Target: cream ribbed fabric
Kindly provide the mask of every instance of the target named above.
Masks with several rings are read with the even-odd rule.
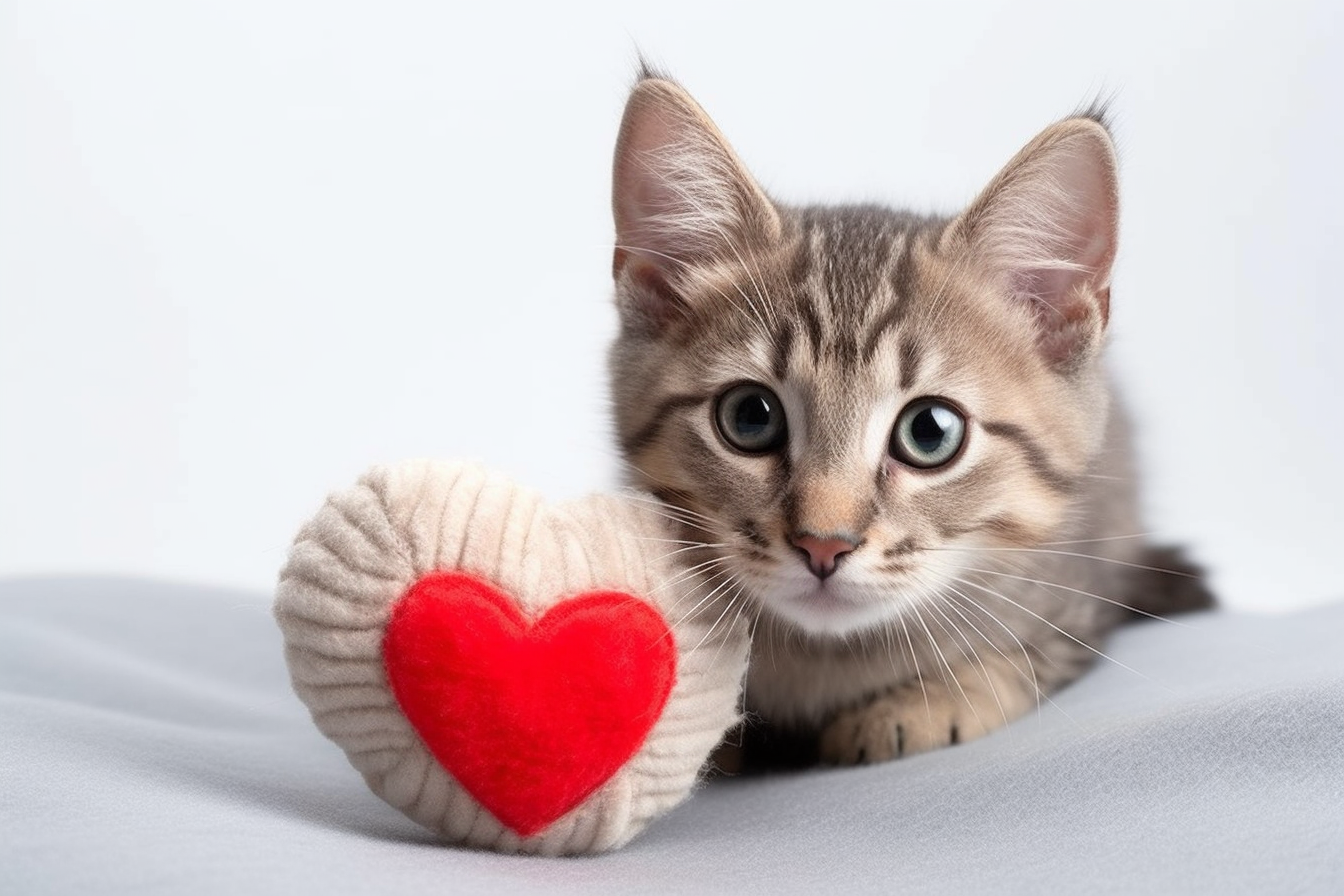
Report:
[[[555,855],[597,852],[621,845],[689,794],[709,753],[736,719],[747,654],[746,628],[715,598],[688,615],[701,596],[712,592],[700,578],[684,578],[667,559],[674,548],[665,520],[651,506],[634,499],[600,495],[553,507],[503,477],[464,463],[419,461],[373,468],[353,488],[333,494],[298,535],[280,579],[275,607],[294,687],[322,732],[342,747],[376,795],[451,842],[504,851]],[[487,579],[514,597],[527,614],[538,615],[568,595],[594,589],[613,589],[639,596],[661,610],[677,641],[677,679],[665,709],[635,756],[585,802],[533,837],[521,838],[480,807],[435,760],[400,711],[386,680],[382,651],[383,634],[393,605],[417,579],[434,570],[461,570]]]

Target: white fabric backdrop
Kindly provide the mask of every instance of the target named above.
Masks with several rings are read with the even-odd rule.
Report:
[[[602,356],[610,332],[607,185],[610,149],[637,45],[678,74],[706,105],[768,187],[785,199],[882,199],[947,210],[966,200],[1037,129],[1097,93],[1114,94],[1126,208],[1115,294],[1115,357],[1143,427],[1155,530],[1194,545],[1231,606],[1274,609],[1317,602],[1340,593],[1340,520],[1344,310],[1338,302],[1344,61],[1340,6],[1322,3],[1091,5],[1068,2],[774,5],[569,3],[527,8],[423,2],[341,5],[302,0],[115,3],[8,0],[0,14],[0,573],[112,570],[269,589],[297,522],[370,463],[424,455],[477,457],[561,498],[612,483]]]

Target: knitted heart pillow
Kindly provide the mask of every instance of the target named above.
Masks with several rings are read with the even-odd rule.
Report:
[[[619,846],[690,793],[709,754],[736,719],[747,648],[745,630],[716,598],[701,579],[676,572],[668,560],[674,552],[664,518],[645,502],[607,495],[548,508],[534,494],[470,464],[416,462],[374,468],[352,489],[334,494],[299,534],[280,578],[275,609],[294,686],[321,731],[343,748],[375,794],[451,842],[514,852],[557,854],[595,852]]]

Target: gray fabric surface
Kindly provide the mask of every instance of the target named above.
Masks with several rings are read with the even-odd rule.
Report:
[[[1040,712],[982,741],[881,766],[714,782],[617,854],[587,859],[516,858],[445,848],[371,795],[337,748],[318,735],[288,685],[267,595],[110,578],[0,581],[0,891],[7,893],[128,892],[326,893],[871,892],[1344,892],[1344,603],[1283,618],[1206,614],[1172,624],[1146,623],[1123,630],[1108,650],[1122,666],[1106,662]]]

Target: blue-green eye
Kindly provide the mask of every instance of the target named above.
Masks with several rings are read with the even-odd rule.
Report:
[[[761,384],[747,383],[731,387],[719,398],[716,408],[716,422],[721,435],[733,447],[743,452],[760,453],[774,450],[784,443],[787,433],[783,404],[771,390]]]
[[[965,436],[965,421],[960,412],[947,403],[937,399],[923,398],[910,403],[900,412],[890,438],[889,451],[892,457],[910,466],[928,469],[946,464],[957,455]]]

